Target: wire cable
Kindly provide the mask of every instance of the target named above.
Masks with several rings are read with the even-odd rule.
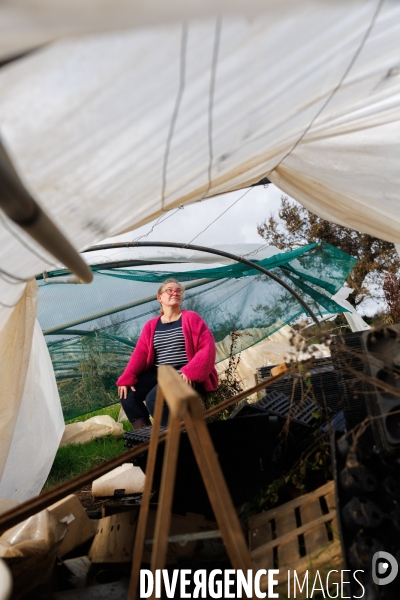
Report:
[[[341,87],[344,81],[351,70],[365,45],[372,31],[382,7],[385,0],[379,0],[369,25],[362,39],[360,44],[347,67],[344,73],[336,86],[325,101],[297,141],[295,143],[291,149],[286,153],[276,166],[267,173],[267,177],[280,166],[283,161],[294,151],[308,133],[318,117],[319,117]]]
[[[217,217],[204,229],[197,234],[188,244],[190,244],[209,228],[236,204],[253,189],[253,187],[249,187],[245,192]]]
[[[292,153],[301,142],[310,130],[318,117],[319,117],[332,99],[339,90],[355,63],[370,35],[378,17],[385,0],[379,0],[369,25],[362,39],[360,44],[341,78],[339,82],[328,97],[324,103],[320,108],[300,137],[293,146],[278,163],[276,166],[267,173],[267,177],[280,166],[283,161]],[[264,244],[257,249],[247,254],[243,255],[245,257],[255,253],[269,245],[270,244]]]
[[[147,233],[132,240],[131,240],[130,244],[138,241],[146,237],[151,234],[156,226],[159,225],[173,216],[179,211],[184,208],[183,206],[179,206],[176,210],[171,213],[171,211],[166,212],[168,213],[163,213],[157,220],[151,228]]]
[[[186,69],[186,56],[188,32],[188,24],[185,22],[182,27],[180,54],[180,71],[178,92],[172,116],[166,143],[166,146],[164,155],[162,177],[161,204],[161,209],[164,210],[164,206],[167,181],[167,172],[169,156],[176,123],[178,116],[183,95],[185,87]]]
[[[222,18],[218,15],[216,22],[215,29],[213,53],[211,70],[209,94],[208,117],[208,143],[209,153],[208,176],[208,187],[202,198],[203,199],[207,196],[212,186],[212,181],[213,151],[213,114],[215,93],[216,77],[219,52],[220,43],[222,26]]]

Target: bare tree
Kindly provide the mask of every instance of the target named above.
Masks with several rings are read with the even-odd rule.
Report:
[[[400,259],[392,243],[374,237],[327,221],[315,215],[296,202],[292,201],[286,196],[282,196],[279,213],[279,220],[272,215],[257,227],[258,233],[270,244],[287,251],[305,244],[321,241],[326,242],[357,258],[358,262],[347,278],[347,283],[353,290],[349,297],[349,301],[356,306],[366,298],[372,295],[365,282],[368,275],[368,283],[381,284],[383,276],[387,273],[397,273],[400,267]]]

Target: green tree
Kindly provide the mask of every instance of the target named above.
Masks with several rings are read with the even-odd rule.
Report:
[[[330,222],[315,215],[296,202],[291,200],[286,196],[282,196],[279,212],[279,220],[272,215],[257,227],[258,232],[268,243],[286,251],[291,250],[302,245],[319,241],[324,241],[340,249],[350,255],[356,257],[359,261],[347,279],[347,283],[353,290],[348,299],[355,306],[359,305],[365,298],[373,296],[366,283],[381,285],[383,276],[387,273],[397,273],[400,267],[400,260],[393,244],[366,234]]]

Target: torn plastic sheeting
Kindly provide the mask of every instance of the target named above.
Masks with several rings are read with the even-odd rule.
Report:
[[[257,368],[264,366],[278,364],[295,360],[307,360],[312,356],[319,358],[330,356],[329,348],[323,344],[316,344],[312,345],[312,349],[306,347],[306,342],[304,339],[304,350],[298,349],[290,342],[294,336],[298,337],[298,335],[288,324],[267,338],[244,350],[240,354],[240,359],[234,368],[234,373],[239,379],[244,389],[248,389],[254,385]],[[224,371],[228,368],[230,359],[226,359],[216,364],[219,375],[223,375]],[[219,344],[227,343],[231,343],[231,337],[227,336],[228,337]],[[252,330],[247,330],[245,334],[250,335]]]
[[[60,447],[73,443],[76,444],[86,443],[94,439],[104,437],[111,434],[117,437],[121,437],[124,432],[122,423],[117,423],[110,415],[97,415],[87,420],[66,425],[65,430],[60,445]]]
[[[58,548],[62,541],[67,530],[67,525],[58,521],[49,511],[44,510],[5,532],[0,538],[0,557],[5,560],[12,573],[13,579],[13,598],[17,599],[24,595],[37,586],[47,581],[50,576],[55,561]]]
[[[352,332],[368,330],[370,327],[362,318],[357,312],[355,308],[346,299],[353,290],[352,288],[343,286],[344,287],[340,288],[336,294],[332,296],[332,299],[340,305],[348,309],[351,312],[343,313],[350,327]]]
[[[118,260],[140,260],[165,262],[171,265],[167,268],[172,268],[171,263],[176,266],[172,267],[178,271],[191,268],[196,269],[198,264],[223,265],[229,265],[237,263],[233,259],[196,250],[181,248],[164,248],[160,249],[149,247],[127,247],[126,249],[118,248]],[[284,252],[274,246],[263,247],[258,243],[238,243],[236,244],[229,244],[213,245],[214,249],[219,250],[239,256],[245,256],[252,260],[262,260]],[[105,260],[105,269],[110,259],[109,255],[105,258],[104,250],[99,249],[91,252],[85,255],[89,263],[94,264],[98,264]],[[149,266],[145,270],[160,270],[160,265]]]
[[[41,0],[32,4],[31,0],[20,0],[0,3],[0,22],[2,27],[0,41],[0,59],[7,59],[51,42],[59,37],[122,29],[169,23],[190,19],[200,19],[224,13],[254,14],[266,9],[265,0],[203,0],[201,2],[192,2],[185,0],[171,0],[167,2],[159,0],[151,0],[131,2],[130,0],[91,0],[86,2],[66,0]],[[268,10],[278,14],[289,9],[294,0],[286,1],[284,9],[281,2],[276,0],[268,0]]]
[[[337,87],[366,35],[376,12],[376,2],[319,3],[304,1],[293,3],[282,2],[282,11],[259,15],[256,19],[223,17],[213,107],[213,137],[214,155],[211,190],[208,182],[209,146],[207,137],[209,114],[209,93],[215,43],[215,19],[189,23],[185,63],[185,86],[169,155],[165,199],[160,188],[172,116],[176,102],[182,53],[182,24],[56,42],[0,70],[1,134],[22,178],[42,206],[78,248],[146,223],[169,209],[204,198],[208,191],[214,196],[251,185],[271,171],[270,179],[316,214],[391,241],[399,241],[398,170],[394,158],[398,144],[399,108],[396,72],[400,8],[394,3],[385,3],[364,46],[341,88]],[[46,268],[46,260],[34,255],[4,227],[0,226],[1,252],[7,255],[11,272],[34,275]],[[20,287],[3,282],[1,295],[9,304],[20,295]],[[306,130],[326,102],[323,112],[310,131]],[[131,194],[133,181],[135,186],[135,199]]]
[[[44,510],[19,524],[8,530],[0,536],[0,557],[3,558],[31,556],[49,552],[55,545],[59,546],[67,531],[67,525],[58,521],[48,510]]]
[[[27,285],[20,301],[10,312],[9,319],[1,331],[0,358],[0,497],[20,502],[39,494],[48,476],[64,430],[64,421],[57,386],[51,361],[44,337],[36,317],[37,295],[37,283],[32,279]]]

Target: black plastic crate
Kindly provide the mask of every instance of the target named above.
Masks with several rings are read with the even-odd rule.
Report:
[[[269,415],[211,422],[207,425],[214,446],[235,507],[251,500],[261,491],[266,489],[274,476],[272,461],[273,447]],[[214,515],[186,432],[181,433],[172,511],[176,514],[185,514],[191,512],[205,515],[208,519]],[[160,486],[165,443],[161,442],[158,448],[153,484],[156,494],[152,500],[156,502]],[[136,464],[146,471],[147,451],[133,460]]]
[[[382,452],[375,450],[370,428],[358,439],[358,443],[353,446],[351,437],[334,434],[331,439],[332,468],[335,480],[336,502],[339,535],[341,542],[345,569],[351,574],[357,570],[357,579],[364,585],[364,593],[352,576],[349,577],[350,582],[344,592],[346,597],[361,597],[374,600],[397,600],[399,596],[399,581],[398,576],[393,582],[386,585],[377,585],[373,580],[373,558],[375,553],[383,551],[389,553],[400,563],[400,516],[399,512],[400,490],[400,466],[396,461],[387,459]]]
[[[363,332],[355,332],[340,336],[332,336],[330,348],[332,361],[337,375],[338,387],[348,429],[351,429],[359,424],[364,415],[363,409],[364,399],[363,373],[364,371],[365,357],[361,342],[361,336]]]
[[[152,426],[147,426],[137,430],[133,430],[124,434],[123,438],[125,447],[130,448],[145,442],[150,441],[152,430]],[[160,434],[168,428],[164,426],[165,427],[160,427]]]
[[[268,397],[275,392],[280,392],[290,399],[291,403],[296,404],[311,401],[317,406],[321,408],[324,413],[328,411],[336,412],[342,408],[341,397],[342,396],[338,381],[337,373],[332,362],[325,358],[318,361],[307,371],[307,379],[311,382],[311,387],[309,388],[303,377],[298,373],[289,374],[278,382],[274,383],[266,389],[266,396]],[[267,378],[269,373],[273,366],[258,368],[258,379],[262,380]]]
[[[372,422],[376,443],[386,452],[400,456],[400,325],[393,325],[363,333],[362,344],[366,359],[364,372],[367,377],[364,383],[365,395],[365,400],[368,412],[374,418]],[[387,386],[386,390],[380,385]]]
[[[296,404],[291,403],[290,399],[281,392],[274,390],[270,390],[268,395],[254,403],[242,402],[229,417],[232,418],[246,416],[250,414],[254,415],[266,413],[270,415],[274,415],[283,418],[282,424],[288,419],[293,423],[304,425],[308,428],[316,426],[318,422],[315,413],[320,413],[320,409],[314,402],[307,398]],[[334,413],[329,410],[322,413],[322,421],[326,421],[325,425],[320,426],[320,431],[328,435],[332,431],[346,431],[346,425],[343,412]]]
[[[308,426],[310,426],[316,422],[316,417],[312,414],[319,410],[315,403],[307,397],[297,403],[291,402],[288,396],[277,390],[269,390],[267,394],[260,400],[256,403],[256,407],[265,411],[271,414],[274,414],[300,422]]]

